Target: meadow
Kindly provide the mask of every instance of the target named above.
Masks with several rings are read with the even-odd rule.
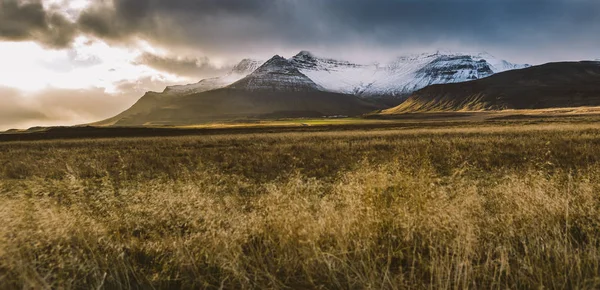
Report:
[[[600,288],[600,123],[584,122],[492,122],[475,125],[454,125],[419,128],[395,128],[227,134],[196,136],[79,139],[0,142],[0,289],[406,289],[595,289]]]

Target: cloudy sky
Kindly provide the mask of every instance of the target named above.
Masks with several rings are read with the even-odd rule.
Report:
[[[0,0],[0,129],[23,128],[39,125],[77,124],[99,120],[116,114],[131,105],[147,90],[162,91],[166,85],[189,83],[222,74],[242,58],[266,59],[275,54],[290,56],[301,50],[309,50],[321,56],[344,58],[363,62],[380,61],[406,54],[443,50],[478,52],[485,51],[511,62],[537,64],[551,61],[593,59],[600,58],[600,1],[596,0]]]

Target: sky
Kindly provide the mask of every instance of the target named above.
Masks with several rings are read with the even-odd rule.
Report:
[[[221,75],[243,58],[267,59],[276,54],[288,57],[306,49],[318,55],[361,62],[384,61],[402,55],[440,50],[486,52],[515,63],[539,64],[554,61],[599,59],[600,55],[600,1],[596,0],[0,0],[0,130],[37,126],[82,124],[108,118],[129,107],[147,91],[162,91],[166,85],[193,83],[205,78]]]

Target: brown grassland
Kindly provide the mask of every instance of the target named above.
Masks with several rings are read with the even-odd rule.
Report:
[[[504,121],[423,128],[395,128],[232,134],[193,136],[85,139],[0,142],[0,289],[160,289],[169,288],[280,289],[284,288],[323,289],[473,289],[570,288],[591,289],[600,287],[600,122],[583,119],[576,121]]]

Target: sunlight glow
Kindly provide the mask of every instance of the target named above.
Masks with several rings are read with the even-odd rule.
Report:
[[[109,93],[117,92],[116,83],[126,81],[134,81],[144,78],[151,77],[172,82],[185,81],[176,76],[163,73],[143,65],[135,64],[135,59],[142,54],[143,50],[136,48],[111,47],[103,42],[82,36],[77,38],[71,49],[58,51],[45,49],[34,43],[30,42],[15,43],[11,42],[0,43],[0,62],[4,68],[0,72],[0,85],[10,87],[29,92],[39,91],[49,87],[69,89],[77,89],[95,87],[103,88]]]

